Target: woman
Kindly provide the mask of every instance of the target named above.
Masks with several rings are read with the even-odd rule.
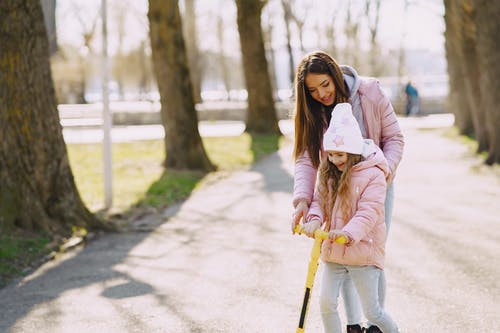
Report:
[[[386,231],[389,232],[394,196],[393,180],[403,152],[404,140],[393,108],[388,97],[382,92],[377,79],[360,77],[352,67],[338,65],[334,59],[325,52],[317,51],[304,56],[298,67],[295,83],[296,104],[295,109],[295,135],[294,150],[295,166],[293,204],[294,208],[292,230],[308,212],[313,196],[318,167],[323,156],[322,137],[329,124],[333,108],[338,104],[347,102],[351,104],[354,116],[359,125],[363,138],[373,140],[382,150],[389,166],[389,174],[387,178],[387,191],[385,203],[385,217]],[[361,332],[362,311],[357,294],[351,280],[347,279],[342,288],[342,293],[347,316],[347,332]],[[381,274],[379,284],[379,301],[383,308],[385,300],[385,275]],[[370,326],[367,332],[381,332],[376,326]]]

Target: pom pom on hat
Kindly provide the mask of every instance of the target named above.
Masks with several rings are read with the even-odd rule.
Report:
[[[363,152],[364,141],[358,124],[352,113],[352,106],[348,103],[341,103],[336,105],[332,112],[332,117],[328,128],[324,134],[323,141],[323,149],[326,151],[337,151],[355,154],[362,154]]]

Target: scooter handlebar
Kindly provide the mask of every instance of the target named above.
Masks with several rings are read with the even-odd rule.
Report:
[[[323,230],[319,229],[317,229],[314,233],[314,238],[317,239],[325,240],[329,239],[329,233]],[[300,224],[297,224],[294,230],[294,233],[300,234],[304,234],[304,226]],[[347,238],[343,236],[338,236],[335,240],[336,243],[341,244],[345,244],[348,242]]]

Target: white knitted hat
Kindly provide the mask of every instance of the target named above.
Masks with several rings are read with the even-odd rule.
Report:
[[[332,116],[329,127],[324,134],[323,141],[323,149],[326,151],[337,151],[355,154],[362,154],[363,152],[364,141],[358,124],[352,113],[352,106],[348,103],[341,103],[336,105],[332,112]]]

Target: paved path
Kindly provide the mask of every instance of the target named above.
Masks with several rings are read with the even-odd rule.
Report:
[[[311,240],[301,236],[292,236],[288,230],[292,184],[291,147],[287,147],[249,169],[236,172],[225,178],[208,180],[183,204],[136,222],[134,231],[109,235],[93,241],[85,247],[46,264],[24,280],[0,290],[0,332],[18,333],[23,332],[49,333],[70,332],[157,332],[180,333],[197,332],[258,333],[295,332],[303,289]],[[500,267],[498,260],[500,177],[486,169],[458,143],[442,137],[433,127],[449,123],[450,119],[432,118],[400,119],[407,141],[406,153],[397,177],[396,204],[387,250],[388,309],[399,324],[401,332],[495,332],[500,311]],[[322,332],[317,303],[318,279],[306,328],[309,333]]]

